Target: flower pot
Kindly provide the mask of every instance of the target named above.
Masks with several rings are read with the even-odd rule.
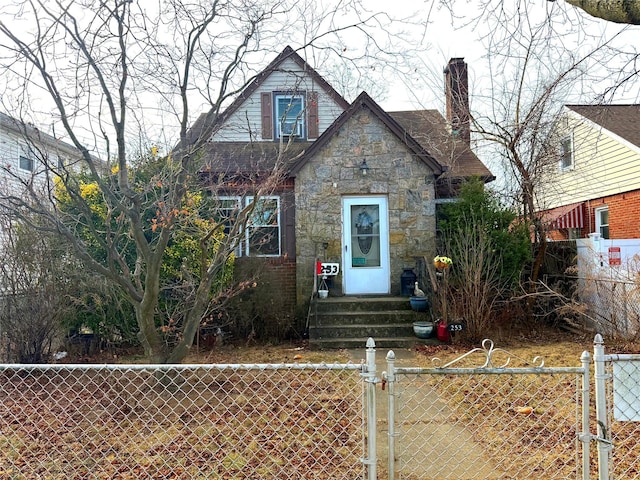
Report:
[[[426,321],[418,321],[413,323],[413,329],[414,333],[418,338],[423,339],[429,338],[432,334],[434,330],[434,323]]]
[[[425,296],[411,296],[410,299],[411,308],[415,311],[419,312],[423,312],[427,311],[428,304],[427,299]]]
[[[328,290],[318,290],[318,294],[319,298],[324,299],[326,299],[328,296]]]

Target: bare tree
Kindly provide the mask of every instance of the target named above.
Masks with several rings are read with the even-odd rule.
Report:
[[[189,186],[198,175],[201,149],[213,133],[212,126],[225,105],[255,78],[266,59],[295,39],[301,48],[337,51],[345,58],[349,53],[341,36],[350,29],[368,42],[369,50],[356,52],[364,59],[383,49],[378,28],[375,41],[368,31],[383,24],[378,15],[367,13],[358,0],[336,0],[330,8],[314,9],[315,2],[280,0],[274,2],[221,0],[189,2],[178,0],[136,2],[129,0],[87,1],[24,0],[2,7],[0,25],[3,76],[14,80],[6,85],[5,103],[11,94],[27,118],[35,118],[51,104],[55,122],[63,125],[65,138],[81,152],[80,164],[95,182],[106,207],[106,221],[102,227],[93,222],[91,206],[85,199],[72,167],[65,163],[40,162],[46,176],[43,196],[32,181],[6,171],[21,185],[22,193],[3,192],[0,204],[34,228],[62,235],[85,266],[120,286],[134,306],[141,342],[148,357],[156,362],[181,362],[188,353],[199,326],[212,304],[211,287],[233,251],[251,210],[244,208],[228,235],[219,241],[220,223],[200,238],[202,260],[198,273],[190,277],[189,304],[184,314],[178,344],[168,349],[158,328],[158,301],[161,291],[160,272],[167,247],[186,220],[183,208]],[[145,185],[132,182],[131,165],[152,140],[166,134],[169,143],[180,145],[166,159],[165,167]],[[191,131],[192,103],[204,101],[210,107],[207,128]],[[280,181],[281,170],[277,168],[253,186],[258,197]],[[73,217],[58,208],[61,192],[75,205]],[[93,256],[85,239],[87,234],[105,255]],[[127,257],[132,245],[135,255]],[[149,225],[149,208],[154,225]],[[213,240],[222,242],[213,249]]]
[[[485,22],[501,26],[485,37],[489,50],[488,60],[491,82],[487,94],[479,98],[484,104],[479,110],[485,113],[473,115],[473,129],[491,145],[490,151],[501,160],[499,167],[503,172],[503,192],[511,197],[521,219],[530,226],[533,240],[538,244],[529,278],[531,290],[535,288],[546,251],[546,227],[538,213],[545,210],[543,191],[553,189],[554,185],[547,182],[549,169],[558,169],[560,136],[557,127],[564,104],[574,101],[597,100],[599,96],[595,88],[613,65],[606,65],[614,51],[619,58],[621,52],[614,49],[615,38],[603,39],[588,36],[588,31],[576,16],[552,7],[545,16],[538,16],[523,2],[518,7],[487,9]],[[558,27],[563,24],[577,24],[576,32],[564,33]],[[576,43],[586,45],[577,52],[565,47]]]

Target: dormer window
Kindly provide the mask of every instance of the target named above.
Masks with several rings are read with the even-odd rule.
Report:
[[[264,92],[260,93],[261,125],[261,139],[266,140],[273,140],[278,141],[282,138],[288,139],[292,138],[301,140],[305,139],[309,140],[318,138],[320,122],[319,123],[318,105],[319,95],[315,90],[310,92],[289,93],[277,92]]]
[[[299,138],[303,137],[304,127],[304,95],[275,94],[275,103],[276,133],[277,138],[288,137],[295,137]]]

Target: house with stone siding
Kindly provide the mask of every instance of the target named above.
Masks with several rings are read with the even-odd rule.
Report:
[[[541,216],[545,219],[549,238],[555,240],[587,238],[596,234],[603,239],[640,239],[640,135],[640,104],[627,105],[567,105],[557,126],[558,154],[557,164],[550,167],[545,178],[545,187],[540,193]]]
[[[237,211],[253,201],[251,188],[278,177],[267,195],[263,194],[236,254],[238,264],[258,258],[277,274],[281,294],[291,299],[291,308],[303,312],[313,293],[317,260],[339,264],[339,274],[330,279],[330,296],[391,296],[400,294],[403,268],[415,266],[416,258],[436,255],[436,210],[439,203],[451,201],[463,181],[474,175],[490,182],[494,177],[470,148],[467,66],[461,58],[451,59],[445,70],[446,119],[436,110],[389,112],[384,110],[364,91],[350,103],[292,48],[286,47],[238,96],[223,112],[206,112],[193,125],[190,134],[195,137],[206,131],[207,140],[201,152],[203,181],[210,187],[220,213]]]

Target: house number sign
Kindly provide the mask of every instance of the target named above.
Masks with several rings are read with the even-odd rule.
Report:
[[[316,262],[316,274],[326,276],[336,276],[339,272],[339,263],[330,263]]]

